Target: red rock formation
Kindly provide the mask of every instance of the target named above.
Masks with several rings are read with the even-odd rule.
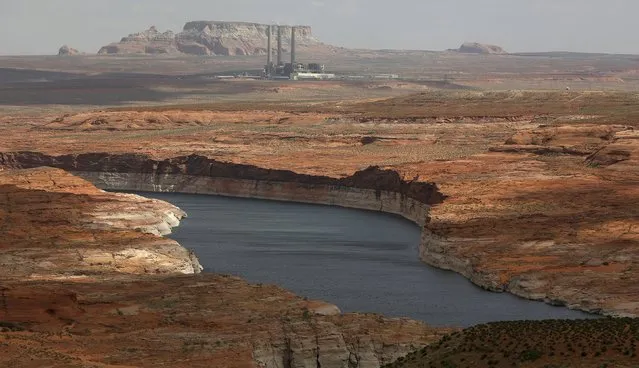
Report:
[[[183,213],[168,203],[132,195],[103,192],[87,182],[58,169],[46,168],[11,170],[0,171],[0,345],[0,366],[39,367],[133,366],[138,367],[251,367],[280,368],[289,363],[299,365],[379,367],[439,338],[451,329],[432,329],[419,322],[371,315],[340,314],[338,307],[322,302],[305,300],[275,286],[250,285],[238,278],[215,275],[193,275],[199,265],[191,254],[174,241],[144,232],[165,233]],[[179,170],[176,163],[165,162],[163,168]],[[246,174],[261,175],[256,168],[246,168]],[[133,164],[134,168],[146,167],[147,159]],[[125,168],[123,160],[113,160],[114,167]],[[16,164],[15,157],[3,162]],[[104,164],[107,156],[96,162]]]
[[[181,210],[165,202],[147,199],[134,195],[103,192],[86,181],[58,169],[41,168],[36,169],[0,172],[0,250],[1,277],[64,278],[93,273],[195,273],[200,271],[199,263],[189,252],[174,241],[159,236],[170,232],[171,227],[178,225],[184,214]]]
[[[221,162],[198,155],[184,156],[158,161],[145,155],[96,153],[73,155],[52,156],[35,152],[18,152],[16,153],[0,153],[0,166],[19,168],[30,168],[44,166],[50,166],[78,172],[99,172],[138,173],[159,175],[164,174],[177,174],[276,182],[291,182],[312,185],[339,186],[380,191],[395,192],[429,205],[441,203],[445,197],[438,191],[436,184],[402,178],[397,172],[373,167],[360,171],[349,177],[338,179],[325,176],[317,176],[298,174],[292,171],[266,169],[255,166]]]

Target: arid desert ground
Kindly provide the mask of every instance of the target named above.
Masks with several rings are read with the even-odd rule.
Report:
[[[260,69],[262,57],[134,56],[0,57],[0,301],[0,365],[11,367],[380,367],[630,367],[637,366],[639,299],[639,66],[639,56],[579,54],[465,55],[449,52],[356,51],[323,55],[323,62],[345,79],[325,81],[278,81],[215,77]],[[275,285],[250,284],[238,277],[201,273],[197,256],[166,236],[185,214],[168,203],[129,194],[101,191],[105,189],[186,191],[333,204],[404,214],[423,228],[418,257],[426,264],[460,273],[482,288],[606,316],[602,319],[578,321],[502,322],[462,330],[455,326],[435,328],[417,321],[366,314],[341,314],[336,306],[292,294]],[[385,73],[398,73],[399,79],[374,78]],[[346,78],[365,70],[366,78]]]

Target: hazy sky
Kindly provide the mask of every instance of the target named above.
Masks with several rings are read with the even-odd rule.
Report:
[[[440,50],[457,47],[465,40],[497,44],[509,51],[555,51],[560,50],[594,52],[639,53],[639,34],[636,20],[639,13],[639,1],[635,0],[180,0],[0,0],[0,54],[54,54],[63,43],[92,54],[101,47],[126,35],[155,25],[161,30],[170,29],[178,32],[185,22],[191,20],[233,20],[306,24],[311,25],[316,36],[325,42],[341,46],[368,48],[399,48]]]

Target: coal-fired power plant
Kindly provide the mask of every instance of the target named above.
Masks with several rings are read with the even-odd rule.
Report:
[[[292,27],[291,38],[291,65],[295,66],[296,64],[296,28],[294,27]]]
[[[269,25],[267,29],[267,55],[266,74],[268,75],[272,75],[273,68],[272,61],[272,26]]]
[[[277,30],[277,66],[282,65],[283,61],[282,56],[283,56],[282,47],[282,34],[281,29],[278,25]]]
[[[267,26],[267,61],[264,69],[263,76],[267,79],[288,79],[292,80],[313,79],[332,79],[336,75],[325,73],[324,65],[317,63],[302,64],[297,62],[297,29],[295,26],[291,27],[290,48],[290,63],[283,63],[283,51],[282,28],[279,26]],[[277,27],[276,36],[277,34],[277,54],[276,63],[273,63],[273,52],[272,45],[273,27]]]

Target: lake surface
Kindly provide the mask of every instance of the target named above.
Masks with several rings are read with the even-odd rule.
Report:
[[[595,318],[589,314],[522,299],[509,294],[488,292],[474,285],[460,275],[428,266],[418,260],[420,229],[412,223],[400,217],[381,213],[325,206],[201,195],[150,193],[143,193],[144,196],[161,199],[174,204],[186,211],[188,216],[171,236],[184,246],[195,251],[205,271],[240,276],[254,283],[267,283],[276,284],[303,296],[336,304],[344,312],[373,312],[392,317],[408,317],[436,325],[468,326],[480,323],[503,320],[573,318]]]

